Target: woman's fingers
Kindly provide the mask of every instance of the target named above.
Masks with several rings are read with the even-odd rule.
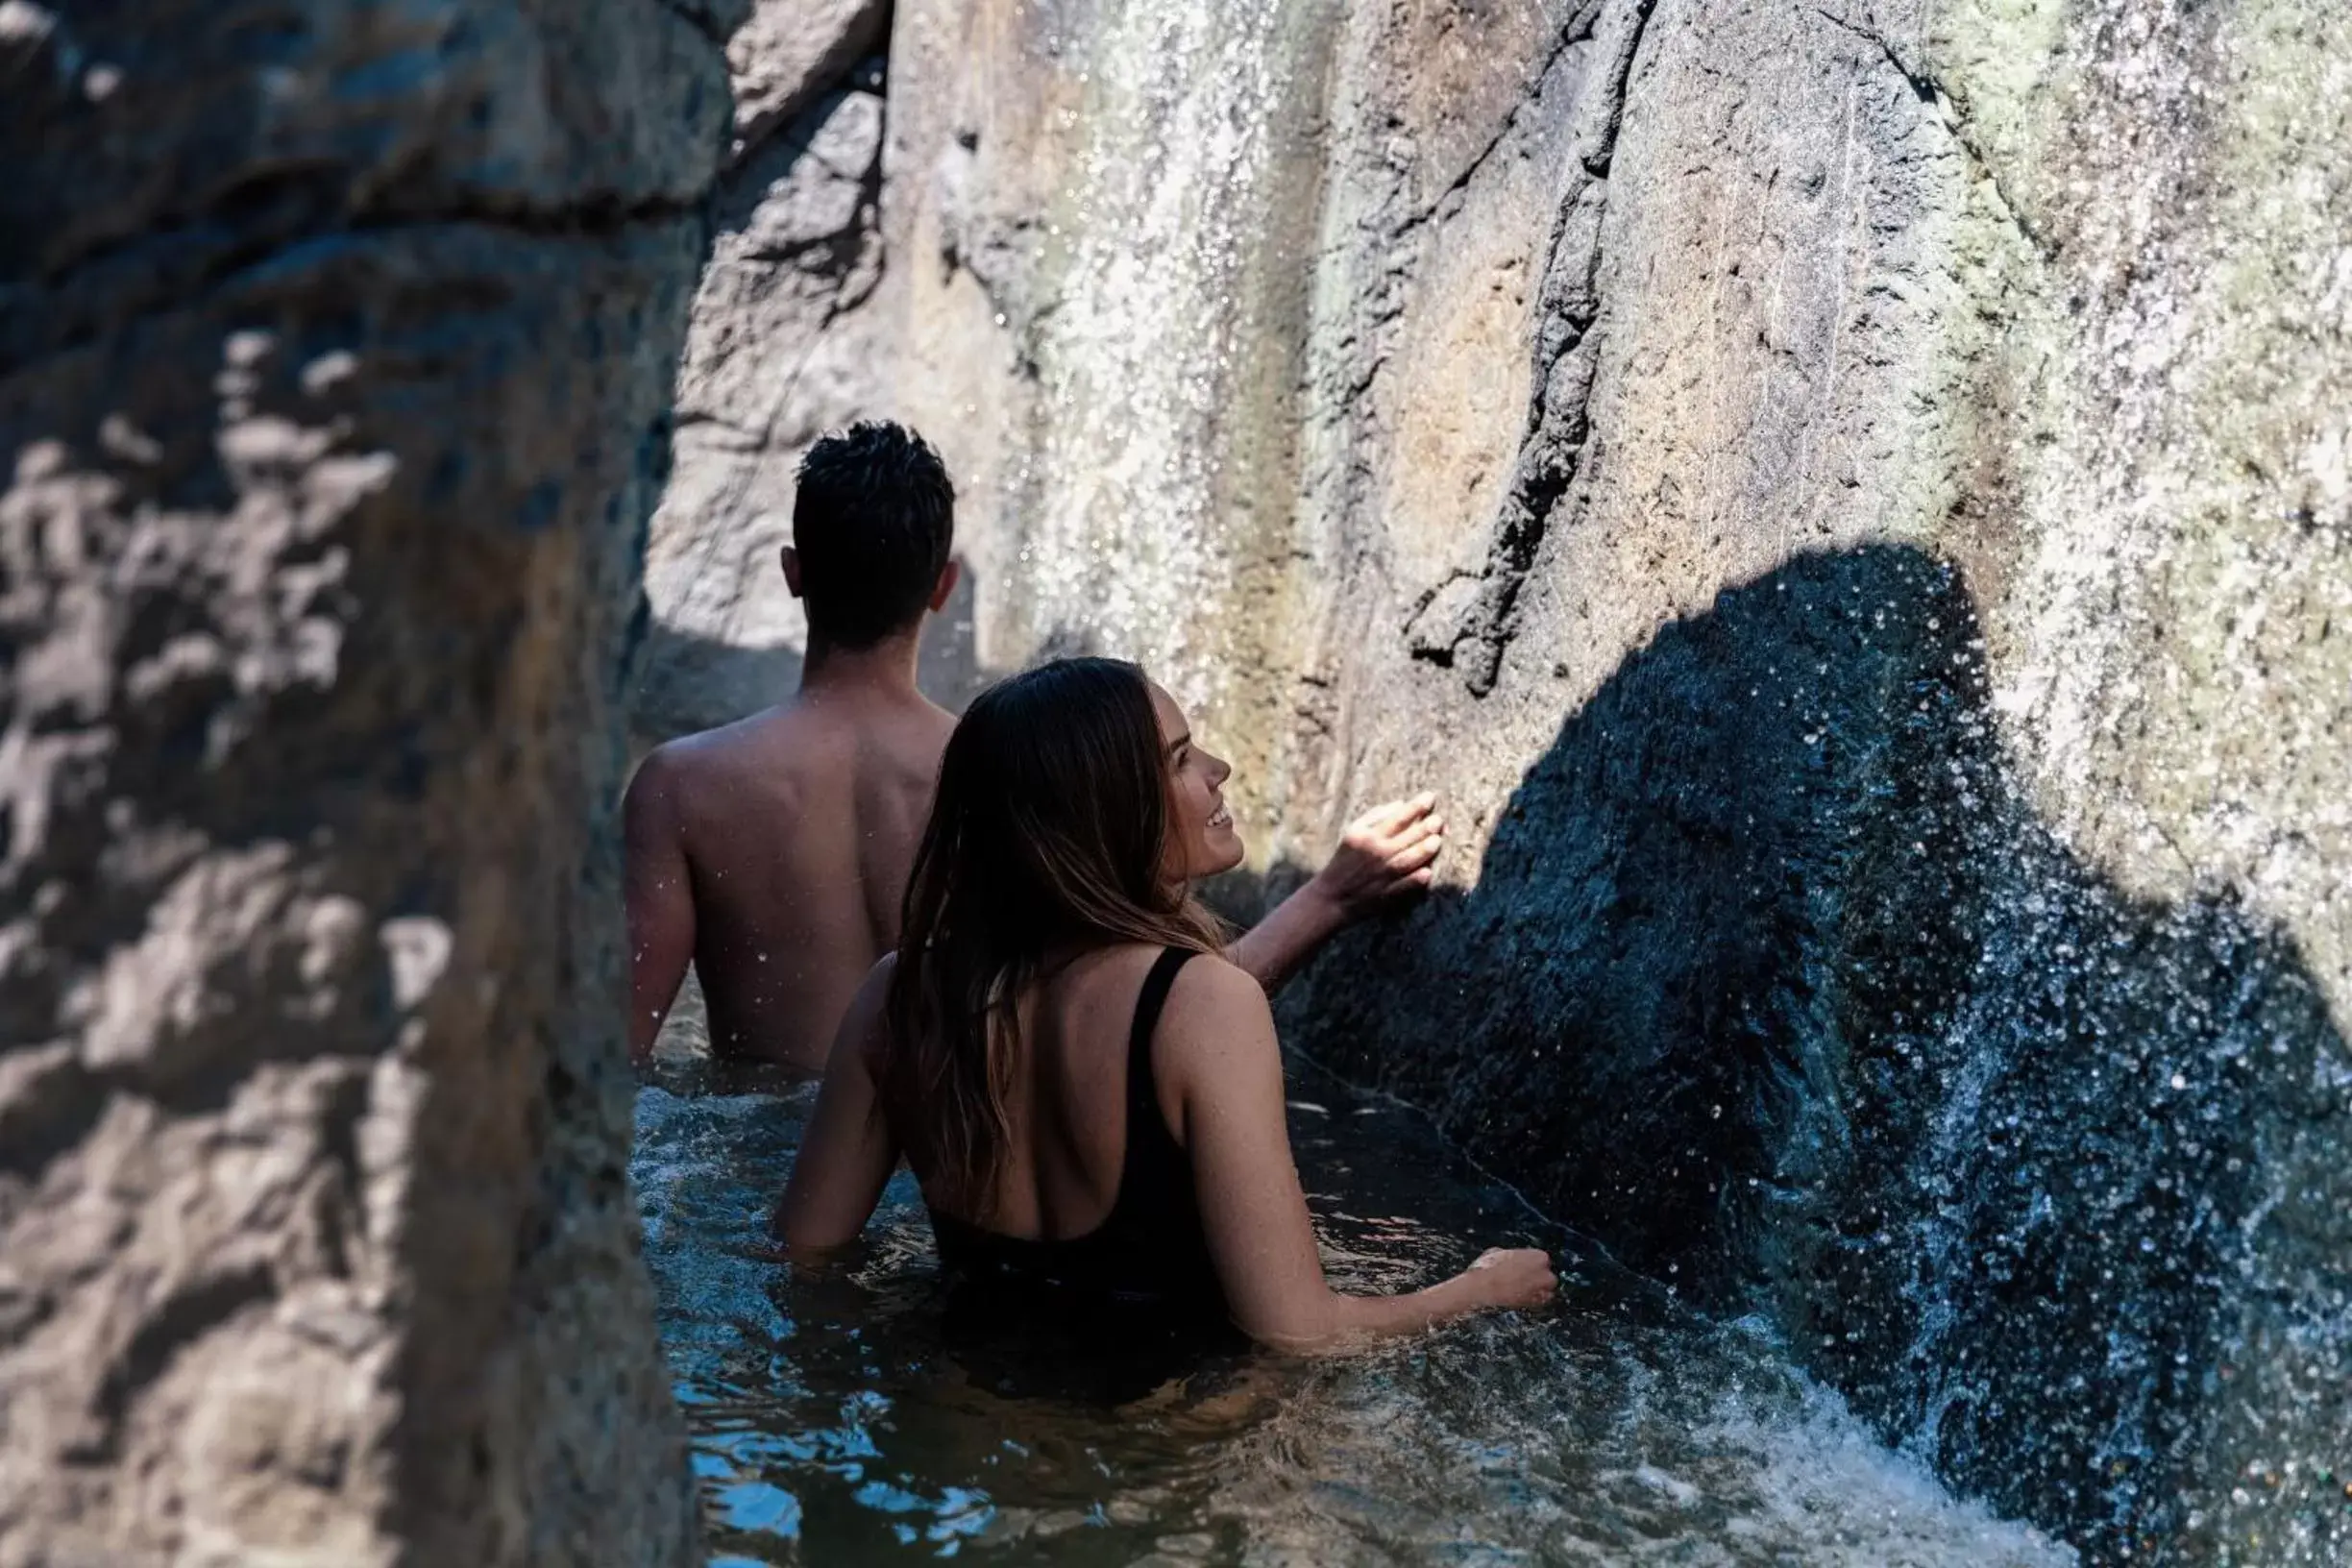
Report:
[[[1432,791],[1411,797],[1386,802],[1366,811],[1352,823],[1325,873],[1345,897],[1366,909],[1384,899],[1409,889],[1426,889],[1433,881],[1433,864],[1442,851],[1445,840],[1445,819],[1436,812],[1436,795]]]
[[[1401,874],[1411,872],[1432,864],[1443,850],[1444,843],[1440,836],[1429,836],[1420,839],[1392,853],[1387,860],[1388,869],[1393,872]]]
[[[1427,850],[1432,853],[1441,850],[1446,841],[1441,824],[1406,833],[1384,846],[1384,857],[1393,869],[1408,869],[1418,861],[1407,862],[1403,858]]]
[[[1394,832],[1381,837],[1373,846],[1375,852],[1386,857],[1432,840],[1442,841],[1444,830],[1443,819],[1427,815]]]
[[[1425,838],[1442,838],[1445,826],[1443,818],[1433,814],[1421,818],[1409,826],[1399,836],[1403,844],[1408,845],[1418,842]]]
[[[1386,837],[1402,831],[1428,816],[1434,809],[1436,797],[1433,792],[1424,792],[1416,796],[1385,802],[1369,809],[1351,824],[1351,831],[1381,837]]]

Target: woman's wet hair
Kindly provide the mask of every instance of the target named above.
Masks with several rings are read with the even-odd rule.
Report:
[[[892,1046],[881,1075],[881,1091],[918,1175],[963,1215],[984,1221],[992,1209],[1010,1132],[1004,1103],[1017,1048],[1017,999],[1053,966],[1090,947],[1124,942],[1218,952],[1224,933],[1183,884],[1163,875],[1170,821],[1168,762],[1144,673],[1131,662],[1087,657],[1056,660],[994,684],[970,703],[945,747],[934,807],[904,896],[899,955],[886,1003]]]

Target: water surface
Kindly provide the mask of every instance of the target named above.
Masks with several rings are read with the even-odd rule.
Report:
[[[1945,1491],[1921,1468],[1876,1444],[1835,1397],[1790,1369],[1758,1325],[1709,1323],[1533,1215],[1509,1189],[1482,1178],[1404,1108],[1361,1097],[1294,1063],[1291,1127],[1330,1272],[1342,1286],[1388,1288],[1434,1282],[1490,1244],[1545,1244],[1560,1261],[1563,1299],[1555,1311],[1478,1320],[1367,1355],[1318,1363],[1249,1352],[1090,1362],[1075,1373],[1030,1348],[972,1345],[947,1322],[919,1195],[902,1171],[858,1255],[832,1279],[801,1280],[759,1256],[766,1213],[783,1183],[812,1094],[805,1089],[722,1082],[706,1066],[668,1061],[639,1094],[636,1168],[667,1347],[690,1427],[713,1564],[847,1564],[951,1556],[1012,1563],[1849,1565],[1867,1568],[2058,1564],[2072,1554]]]

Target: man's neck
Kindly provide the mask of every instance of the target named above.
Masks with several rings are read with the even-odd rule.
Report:
[[[919,627],[866,648],[853,649],[836,647],[813,636],[804,656],[799,692],[803,698],[832,694],[904,700],[919,699],[917,683]]]

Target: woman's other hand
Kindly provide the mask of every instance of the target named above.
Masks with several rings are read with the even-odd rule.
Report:
[[[1436,862],[1444,847],[1444,820],[1437,812],[1434,793],[1424,793],[1411,798],[1387,802],[1368,810],[1351,822],[1328,863],[1310,884],[1310,891],[1327,900],[1344,922],[1361,919],[1394,899],[1425,890],[1434,881]]]
[[[1534,1308],[1548,1303],[1556,1294],[1557,1283],[1548,1255],[1537,1249],[1491,1249],[1479,1256],[1463,1276],[1474,1283],[1482,1305],[1495,1308]]]

